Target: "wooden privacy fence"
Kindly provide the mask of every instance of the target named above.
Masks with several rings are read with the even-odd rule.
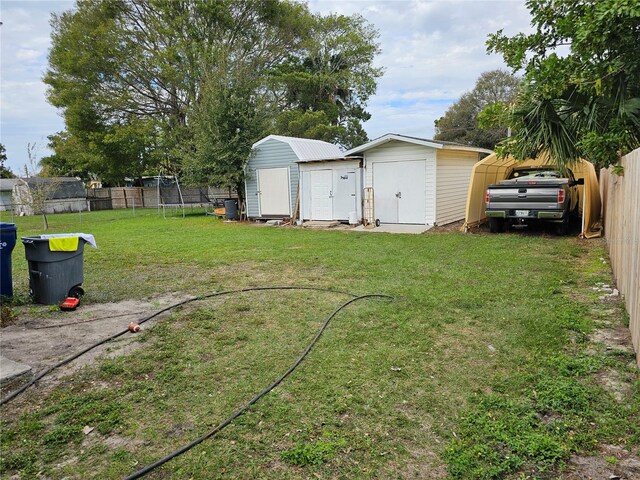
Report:
[[[111,196],[109,188],[100,188],[98,189],[87,189],[87,200],[89,204],[89,211],[105,210],[109,210],[113,208]]]
[[[625,305],[630,317],[630,328],[638,364],[640,367],[640,148],[622,158],[621,164],[624,169],[623,175],[619,176],[614,174],[611,170],[602,169],[600,179],[601,191],[603,202],[603,223],[613,271],[617,286],[624,298]]]
[[[116,209],[129,208],[154,208],[158,206],[157,195],[157,189],[152,187],[145,188],[133,187],[125,187],[121,188],[111,188],[112,208]]]
[[[170,187],[129,187],[120,187],[93,189],[87,189],[87,198],[89,202],[91,211],[110,209],[137,208],[156,208],[160,205],[180,205],[184,202],[185,206],[194,205],[221,205],[223,200],[227,198],[237,198],[237,194],[226,190],[212,187],[181,187],[179,191],[176,186]]]

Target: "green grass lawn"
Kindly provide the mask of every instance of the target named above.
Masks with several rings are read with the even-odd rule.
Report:
[[[85,248],[85,304],[141,299],[172,292],[200,295],[220,290],[277,285],[306,285],[344,290],[358,294],[381,293],[394,296],[395,301],[363,300],[340,312],[299,370],[224,431],[150,474],[149,478],[489,478],[547,478],[559,474],[572,452],[595,452],[602,442],[633,448],[640,444],[640,380],[632,358],[590,342],[589,335],[602,319],[622,324],[625,310],[619,303],[602,304],[590,287],[599,281],[612,282],[602,242],[515,233],[499,235],[431,232],[423,235],[395,235],[264,227],[227,223],[201,214],[163,218],[154,210],[100,212],[50,216],[51,233],[80,231],[95,234],[99,249]],[[49,392],[37,386],[1,409],[2,476],[62,478],[122,478],[210,430],[278,376],[297,358],[328,314],[349,297],[341,294],[301,291],[247,293],[194,302],[140,335],[140,349],[86,368]],[[18,244],[13,255],[17,313],[26,314],[28,284],[23,246]],[[614,369],[629,386],[620,400],[598,382],[598,372]],[[19,236],[41,233],[41,218],[16,218]],[[81,431],[86,424],[96,429],[86,437]]]

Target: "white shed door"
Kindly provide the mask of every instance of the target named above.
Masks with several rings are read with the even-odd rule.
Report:
[[[333,174],[332,170],[315,170],[310,172],[309,178],[311,193],[311,220],[332,220],[333,193],[332,188]]]
[[[356,181],[356,175],[355,171],[335,171],[335,176],[333,198],[333,219],[338,220],[349,220],[349,212],[357,212]]]
[[[388,162],[377,162],[373,164],[374,209],[376,218],[383,223],[426,224],[426,165],[424,160],[418,161]]]
[[[260,211],[260,215],[288,216],[291,214],[290,209],[290,202],[289,181],[288,168],[279,168],[257,169],[257,177]]]

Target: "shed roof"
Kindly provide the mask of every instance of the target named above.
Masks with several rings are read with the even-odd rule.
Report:
[[[20,183],[20,180],[17,178],[11,178],[7,179],[0,179],[0,191],[11,191],[16,184]]]
[[[315,160],[331,158],[342,157],[343,154],[338,146],[330,143],[319,140],[274,135],[270,135],[251,145],[253,150],[269,140],[276,140],[288,144],[292,149],[298,160]]]
[[[343,154],[346,156],[360,153],[391,141],[397,141],[421,145],[438,149],[444,149],[468,151],[491,154],[493,151],[488,149],[452,142],[428,139],[391,133],[389,133],[375,139],[367,143],[349,150]]]
[[[45,185],[49,186],[46,188],[51,188],[51,191],[47,192],[47,200],[74,198],[86,198],[86,192],[83,183],[78,179],[74,177],[36,177],[38,176],[21,179],[26,182],[30,189],[41,187]]]

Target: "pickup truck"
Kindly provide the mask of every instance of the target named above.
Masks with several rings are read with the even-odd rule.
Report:
[[[584,179],[575,179],[573,173],[568,168],[564,173],[551,167],[533,167],[516,168],[511,173],[508,179],[489,186],[485,194],[486,213],[491,233],[501,232],[507,225],[527,225],[531,222],[545,221],[555,223],[556,234],[563,235],[568,232],[569,221],[572,214],[578,214],[579,204],[579,194],[577,185],[584,185]]]

